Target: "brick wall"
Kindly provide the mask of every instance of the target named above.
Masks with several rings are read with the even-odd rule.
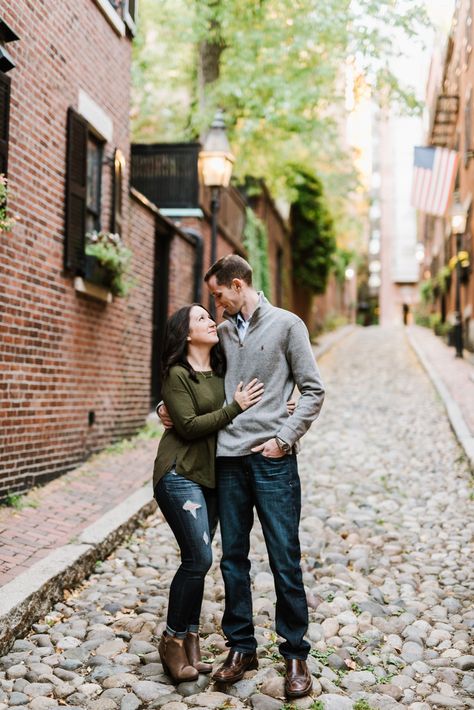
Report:
[[[21,39],[8,47],[17,65],[12,71],[9,158],[9,177],[12,194],[11,208],[21,216],[12,233],[0,235],[0,432],[0,497],[8,491],[18,490],[67,470],[91,452],[140,427],[149,411],[154,230],[154,219],[144,207],[130,202],[128,195],[129,138],[130,39],[119,37],[92,0],[52,3],[45,0],[18,0],[0,8],[0,13]],[[133,269],[136,284],[128,297],[106,304],[75,292],[72,278],[63,274],[64,213],[67,109],[71,106],[77,109],[79,89],[85,90],[113,121],[113,137],[104,150],[108,158],[118,146],[125,156],[123,236],[134,252]],[[103,166],[103,228],[110,228],[111,166]],[[95,423],[89,424],[89,413],[94,413]]]
[[[289,232],[264,182],[261,181],[261,191],[257,196],[250,198],[250,204],[252,208],[265,225],[267,230],[270,274],[271,284],[271,301],[275,305],[292,311],[293,303],[291,273],[292,269],[291,246]]]
[[[205,308],[210,308],[210,299],[207,287],[203,280],[205,274],[211,265],[211,227],[209,221],[205,218],[183,217],[176,221],[177,226],[184,230],[189,229],[195,230],[202,235],[203,241],[202,284],[202,294],[201,301]],[[219,231],[217,241],[217,259],[236,252],[235,245],[224,237]],[[170,274],[173,268],[177,269],[172,273],[179,273],[181,281],[181,288],[185,288],[185,280],[180,275],[187,272],[183,268],[183,264],[178,262],[175,267],[174,264],[176,250],[171,257],[170,254]],[[170,291],[176,292],[178,286],[173,286],[173,279],[170,277]],[[174,310],[171,306],[171,298],[170,301],[170,312]],[[218,321],[222,320],[218,313]],[[238,251],[244,256],[243,250]],[[185,299],[184,303],[190,301]],[[194,275],[192,282],[194,285]]]
[[[177,236],[171,240],[170,248],[169,271],[168,310],[168,314],[170,315],[179,308],[194,301],[194,295],[195,275],[194,270],[195,248],[193,245],[184,239]]]

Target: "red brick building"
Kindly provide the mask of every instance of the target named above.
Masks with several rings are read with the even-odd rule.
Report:
[[[0,232],[0,498],[57,476],[113,441],[135,432],[143,423],[160,394],[159,365],[164,326],[169,313],[192,300],[210,304],[202,278],[211,261],[210,194],[198,181],[198,144],[131,146],[129,118],[131,49],[137,10],[137,0],[77,0],[73,3],[17,0],[0,5],[0,172],[9,177],[8,209],[18,217],[10,232]],[[288,231],[265,185],[251,205],[267,227],[273,303],[291,309],[291,253]],[[85,234],[91,230],[117,231],[132,253],[130,293],[123,297],[114,296],[108,283],[91,270],[91,257],[85,255]],[[232,186],[220,194],[217,257],[234,252],[246,256],[243,239],[247,201],[239,191]]]
[[[0,232],[0,497],[55,477],[114,440],[138,430],[159,395],[159,357],[166,316],[182,304],[207,299],[201,279],[210,262],[210,226],[209,195],[202,190],[197,179],[197,145],[192,158],[192,198],[189,205],[173,205],[169,193],[183,193],[182,175],[165,174],[165,193],[143,194],[137,178],[132,180],[129,111],[131,48],[137,9],[136,0],[77,0],[73,3],[18,0],[0,6],[0,169],[9,180],[9,211],[19,216],[10,233]],[[131,271],[133,286],[126,297],[113,297],[108,286],[90,274],[85,254],[85,233],[92,228],[120,232],[123,242],[133,253]],[[239,193],[232,187],[221,195],[217,256],[232,252],[245,254],[241,239],[245,220],[245,203]],[[160,172],[155,169],[152,179],[159,185]]]
[[[19,38],[5,45],[15,67],[0,76],[7,159],[1,168],[8,176],[11,194],[9,206],[19,217],[11,232],[0,234],[1,365],[0,384],[0,494],[23,488],[59,474],[119,435],[128,433],[140,426],[149,410],[152,305],[150,297],[154,256],[154,219],[143,206],[128,198],[129,154],[129,112],[131,37],[134,30],[134,3],[128,3],[128,12],[118,12],[109,0],[78,0],[74,3],[17,0],[1,4],[0,18]],[[82,267],[85,229],[92,227],[120,230],[126,244],[133,250],[133,273],[140,283],[127,298],[111,300],[108,290],[86,283]]]
[[[429,129],[426,137],[428,144],[452,149],[459,152],[459,164],[451,203],[460,202],[467,217],[465,232],[457,238],[452,232],[450,213],[445,218],[419,213],[419,235],[425,249],[424,260],[421,266],[421,277],[434,285],[434,302],[432,307],[444,321],[454,324],[456,320],[456,292],[459,288],[460,309],[464,346],[474,352],[474,226],[473,211],[474,179],[474,59],[473,54],[474,36],[473,10],[471,0],[460,0],[456,4],[451,26],[442,51],[437,51],[432,59],[426,95],[426,102],[429,113]],[[458,281],[458,272],[455,265],[458,251],[464,255]]]

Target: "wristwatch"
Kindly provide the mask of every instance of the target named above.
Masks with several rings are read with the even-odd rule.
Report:
[[[290,452],[292,447],[286,442],[279,437],[275,435],[275,439],[278,446],[280,450],[284,453],[288,453]]]

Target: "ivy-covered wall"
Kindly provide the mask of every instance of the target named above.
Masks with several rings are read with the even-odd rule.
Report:
[[[246,211],[246,223],[244,231],[244,245],[247,251],[248,256],[248,260],[253,270],[253,284],[256,289],[263,292],[267,298],[271,298],[271,289],[268,244],[268,235],[267,230],[263,222],[259,219],[251,208],[247,206]]]

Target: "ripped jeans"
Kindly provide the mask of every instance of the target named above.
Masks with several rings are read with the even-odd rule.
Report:
[[[160,479],[155,488],[154,495],[160,509],[175,535],[181,554],[181,563],[173,579],[170,587],[167,620],[167,633],[182,639],[188,631],[198,631],[203,595],[205,577],[212,563],[212,551],[211,544],[217,525],[217,497],[215,489],[206,488],[182,476],[171,470]]]

